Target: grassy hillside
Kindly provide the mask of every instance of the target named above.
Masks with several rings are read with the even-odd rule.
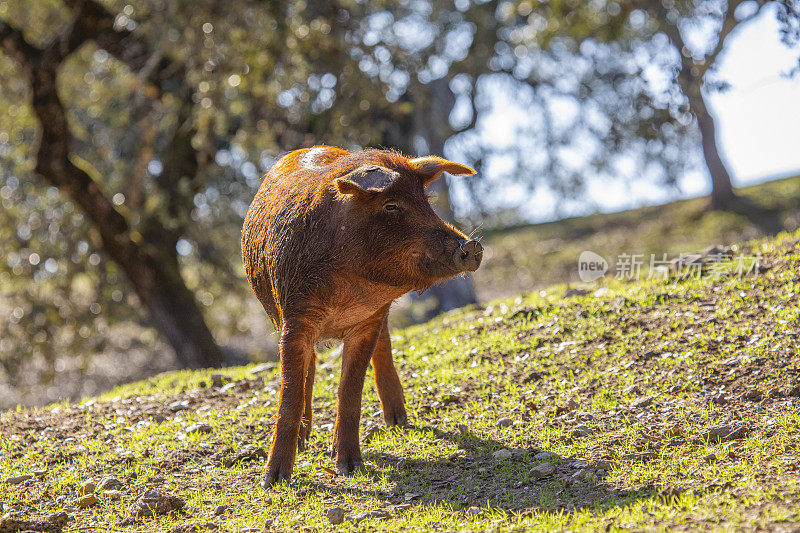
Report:
[[[587,294],[565,297],[564,286],[458,312],[394,334],[393,340],[406,394],[412,428],[383,431],[378,400],[371,382],[365,388],[362,440],[367,470],[351,478],[334,476],[329,455],[339,363],[334,353],[322,355],[315,392],[315,425],[309,449],[298,455],[293,484],[267,491],[259,486],[276,406],[278,374],[272,367],[238,367],[219,372],[174,372],[119,388],[99,398],[40,409],[20,409],[0,415],[0,495],[3,533],[18,529],[120,531],[259,531],[263,529],[316,531],[356,526],[365,531],[666,530],[676,528],[707,530],[796,530],[800,523],[800,237],[800,230],[738,248],[744,255],[765,254],[758,276],[716,279],[710,274],[697,278],[626,282],[608,280]],[[155,517],[138,517],[136,501],[147,489],[178,497],[163,501],[164,508],[185,506]],[[326,512],[337,507],[345,514],[345,526],[331,526]],[[90,490],[109,475],[119,482],[102,482],[112,491]]]
[[[591,250],[598,253],[612,264],[619,254],[643,254],[647,261],[652,253],[659,259],[666,252],[670,257],[703,250],[710,246],[746,241],[800,228],[800,176],[770,182],[740,189],[741,198],[731,211],[717,212],[707,210],[708,198],[700,198],[609,214],[599,214],[487,233],[484,239],[487,249],[483,265],[474,275],[479,298],[483,301],[510,296],[560,283],[577,281],[577,258],[582,251]]]

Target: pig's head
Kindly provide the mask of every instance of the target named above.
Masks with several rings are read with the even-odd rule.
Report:
[[[413,290],[424,289],[437,282],[479,268],[484,250],[479,242],[470,238],[441,219],[431,207],[425,189],[445,172],[458,176],[475,174],[474,170],[466,166],[433,156],[410,159],[395,154],[380,152],[381,156],[336,179],[336,187],[346,207],[347,228],[353,253],[351,264],[357,273],[365,278]]]

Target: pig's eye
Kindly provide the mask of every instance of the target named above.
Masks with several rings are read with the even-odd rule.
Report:
[[[393,203],[388,203],[384,205],[384,209],[387,211],[392,212],[399,212],[400,208],[397,204]]]

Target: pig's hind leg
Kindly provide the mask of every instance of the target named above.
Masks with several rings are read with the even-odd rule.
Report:
[[[392,359],[390,334],[388,328],[388,312],[383,320],[381,331],[375,350],[371,358],[376,386],[381,403],[384,419],[387,426],[406,426],[408,422],[404,401],[403,388]]]
[[[363,466],[359,440],[359,424],[361,412],[361,400],[365,375],[379,336],[382,324],[382,313],[347,332],[343,340],[342,373],[338,391],[336,424],[334,432],[334,451],[337,474],[349,474]]]
[[[313,389],[317,358],[316,349],[311,349],[311,358],[307,365],[304,390],[305,395],[304,400],[304,406],[298,440],[298,450],[303,452],[310,436],[312,423],[313,411],[312,401],[313,397]]]
[[[267,487],[290,479],[297,450],[305,399],[305,388],[308,366],[314,354],[313,343],[301,328],[294,327],[290,324],[284,324],[280,342],[281,384],[278,412],[265,476],[263,484]]]

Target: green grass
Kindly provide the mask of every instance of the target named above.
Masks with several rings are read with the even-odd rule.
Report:
[[[482,266],[474,275],[477,291],[482,301],[510,296],[560,283],[577,281],[577,257],[583,250],[592,250],[602,255],[611,263],[620,254],[643,254],[648,259],[651,254],[675,256],[681,253],[693,253],[714,245],[742,242],[800,228],[800,176],[763,183],[738,190],[739,199],[730,211],[709,211],[707,198],[699,198],[608,214],[598,214],[561,220],[551,223],[528,225],[486,233],[483,241],[487,248]]]
[[[628,282],[606,278],[584,295],[566,297],[563,285],[478,307],[467,308],[392,334],[395,357],[403,380],[412,428],[383,430],[379,402],[371,381],[364,387],[362,444],[367,470],[352,477],[334,476],[329,452],[340,363],[333,350],[322,355],[314,394],[314,429],[308,450],[298,454],[293,482],[267,491],[259,486],[264,460],[225,463],[245,446],[268,448],[276,408],[278,376],[274,368],[255,375],[251,366],[220,371],[174,372],[120,387],[96,399],[38,409],[19,408],[0,415],[0,479],[46,469],[46,473],[15,486],[0,482],[3,513],[34,519],[64,510],[73,517],[66,530],[161,531],[194,524],[201,531],[210,523],[224,531],[273,529],[311,531],[354,528],[367,531],[516,531],[735,530],[792,530],[800,525],[800,306],[800,230],[740,246],[735,253],[764,254],[760,275],[729,279],[697,278]],[[185,498],[184,510],[120,526],[136,496],[153,487]],[[81,484],[112,474],[125,482],[120,501],[100,495],[100,503],[85,509],[72,508]],[[330,526],[324,510],[342,506],[350,516],[380,508],[388,510],[391,518],[367,517],[357,525]],[[742,430],[738,438],[717,442],[702,435],[709,426],[721,424]],[[537,480],[530,470],[547,461],[556,465],[556,474]],[[222,373],[235,384],[228,391],[211,386],[213,373]],[[186,428],[198,421],[212,426],[211,433],[187,435]],[[173,413],[168,405],[186,400],[187,409]],[[652,396],[649,406],[633,407],[635,400]],[[213,512],[220,504],[231,508],[217,517]],[[503,448],[512,451],[508,459],[494,455]],[[544,450],[558,455],[537,458]]]

